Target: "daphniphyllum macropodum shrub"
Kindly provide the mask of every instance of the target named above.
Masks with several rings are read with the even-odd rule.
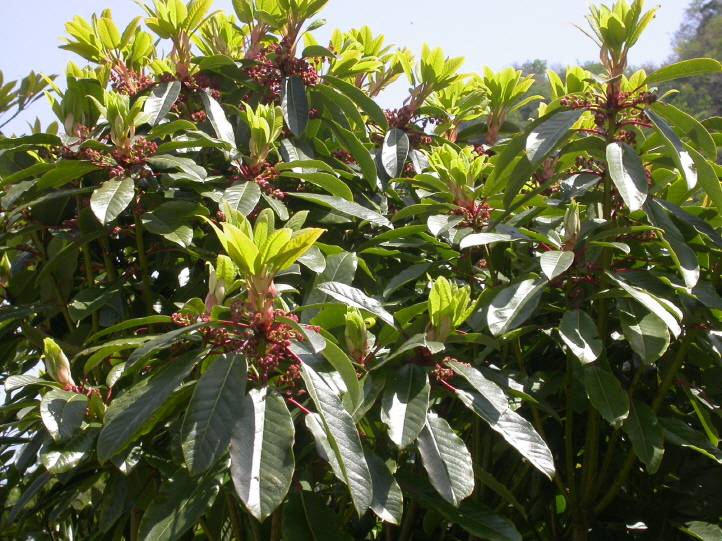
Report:
[[[655,15],[638,0],[591,8],[586,33],[599,44],[602,69],[596,74],[577,67],[547,74],[553,97],[549,104],[527,94],[533,80],[512,69],[465,74],[460,60],[426,46],[419,57],[388,45],[367,27],[334,34],[326,45],[313,38],[325,0],[234,0],[235,15],[211,11],[211,0],[155,0],[124,31],[119,30],[108,11],[68,23],[64,48],[79,55],[83,65],[69,64],[64,85],[39,78],[63,129],[0,139],[0,371],[5,390],[0,441],[3,540],[454,540],[721,539],[722,412],[722,190],[717,159],[722,140],[722,119],[699,120],[667,103],[656,87],[677,79],[722,72],[716,59],[687,60],[650,73],[628,70],[627,54]],[[378,94],[400,78],[408,80],[409,96],[397,109],[382,110]],[[508,115],[535,101],[539,109],[525,126],[511,125]]]

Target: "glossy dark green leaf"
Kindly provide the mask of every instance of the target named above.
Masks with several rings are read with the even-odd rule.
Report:
[[[83,394],[54,389],[44,394],[40,404],[40,415],[45,427],[56,442],[70,439],[79,429],[85,417],[89,399]]]
[[[179,170],[184,174],[186,179],[201,183],[206,181],[207,173],[205,169],[197,164],[191,159],[164,154],[165,155],[157,155],[150,157],[147,161],[154,169],[163,170]]]
[[[612,143],[607,146],[606,155],[609,173],[620,195],[628,208],[632,211],[639,210],[644,204],[647,198],[648,189],[645,171],[641,160],[633,148],[625,143]]]
[[[369,97],[361,90],[357,87],[341,79],[326,74],[325,80],[330,84],[356,102],[361,109],[384,131],[388,130],[388,122],[382,109],[373,99]]]
[[[653,474],[659,469],[664,452],[664,435],[654,412],[646,403],[634,399],[630,407],[629,415],[622,426],[629,437],[635,454],[646,467],[648,473]]]
[[[708,58],[697,58],[693,59],[685,60],[665,66],[656,71],[646,78],[646,85],[655,85],[661,83],[667,82],[681,78],[694,77],[701,75],[717,73],[722,72],[722,65],[719,61]]]
[[[353,201],[353,194],[349,187],[340,179],[336,176],[325,172],[299,172],[287,171],[281,174],[282,177],[288,177],[297,178],[314,185],[324,190],[333,196],[340,197],[348,201]]]
[[[200,95],[202,101],[208,118],[218,139],[229,144],[232,149],[236,148],[235,134],[232,125],[228,120],[224,111],[220,104],[206,92],[201,92]]]
[[[370,222],[376,225],[388,228],[393,230],[393,226],[387,218],[376,212],[358,204],[340,197],[319,194],[305,193],[289,193],[288,195],[314,203],[319,204],[341,214]]]
[[[282,534],[284,541],[319,541],[326,540],[351,541],[352,537],[348,533],[344,532],[341,525],[342,521],[331,508],[327,506],[321,496],[312,492],[303,490],[294,492],[289,498],[283,510]]]
[[[366,459],[371,473],[373,489],[373,496],[371,505],[371,509],[382,521],[394,524],[400,524],[403,514],[403,495],[399,486],[388,467],[381,458],[366,450]]]
[[[173,541],[179,539],[186,532],[193,527],[205,512],[213,503],[220,490],[222,476],[218,469],[212,470],[200,478],[191,477],[184,470],[179,469],[166,481],[161,486],[157,494],[143,514],[139,528],[138,539],[145,541]]]
[[[309,107],[305,86],[303,80],[297,77],[287,77],[284,81],[281,98],[281,107],[286,124],[293,134],[300,137],[305,130],[308,123]]]
[[[602,352],[603,344],[599,337],[596,324],[589,314],[582,310],[572,310],[565,312],[559,326],[559,330],[561,338],[573,354],[584,364],[588,364],[594,362]]]
[[[333,131],[343,148],[351,154],[360,167],[363,177],[369,186],[375,190],[378,186],[378,180],[376,164],[374,159],[369,151],[361,142],[356,135],[352,132],[335,123],[331,123]]]
[[[79,432],[67,441],[59,442],[49,442],[40,449],[39,455],[41,464],[45,467],[47,471],[55,475],[67,472],[74,469],[90,455],[94,446],[97,435],[99,431],[97,427],[92,427]]]
[[[660,115],[656,114],[653,110],[648,109],[644,112],[652,122],[665,143],[669,152],[686,181],[688,189],[693,189],[697,184],[697,173],[694,161],[678,136],[675,132]]]
[[[256,182],[243,182],[245,183],[236,184],[226,189],[223,194],[222,199],[227,204],[233,209],[238,211],[247,217],[255,208],[261,197],[261,190],[259,186]]]
[[[181,429],[182,448],[185,462],[191,475],[195,476],[205,472],[218,460],[227,449],[231,439],[231,434],[245,393],[246,375],[246,359],[238,354],[226,354],[216,357],[196,384],[191,401],[186,412]]]
[[[148,117],[148,123],[152,126],[157,126],[166,116],[170,111],[173,105],[179,97],[182,85],[180,81],[172,81],[158,84],[152,91],[144,105],[144,112]]]
[[[289,489],[294,471],[293,447],[295,431],[293,421],[284,400],[277,394],[265,388],[252,390],[242,400],[240,416],[234,424],[231,446],[231,477],[237,493],[251,514],[258,520],[262,522],[282,503]]]
[[[603,418],[613,426],[618,427],[628,417],[630,408],[629,398],[619,381],[612,373],[605,369],[594,365],[588,365],[583,368],[583,382],[590,401]]]
[[[543,274],[550,280],[552,280],[565,272],[573,265],[575,257],[574,252],[568,251],[547,251],[540,256],[540,264]]]
[[[106,224],[112,221],[120,215],[131,203],[135,195],[135,186],[132,178],[125,178],[121,180],[109,180],[105,182],[98,188],[93,193],[90,200],[90,205],[93,212],[98,219],[102,224]]]
[[[344,407],[340,396],[313,367],[304,363],[302,367],[302,376],[306,385],[306,390],[316,406],[319,420],[329,444],[331,451],[330,457],[337,463],[340,476],[349,489],[354,507],[360,516],[371,506],[373,492],[371,482],[371,475],[365,459],[359,435],[351,416]]]
[[[430,387],[427,372],[421,367],[410,363],[403,366],[395,373],[384,392],[381,410],[381,420],[387,425],[389,438],[401,449],[405,448],[416,439],[426,423],[426,415],[429,407]]]
[[[408,136],[404,131],[397,128],[393,128],[386,133],[381,150],[381,162],[386,173],[391,178],[399,177],[403,171],[404,166],[410,150],[410,144]]]
[[[474,475],[472,465],[472,457],[462,439],[455,433],[446,420],[432,412],[428,412],[424,429],[420,432],[417,442],[418,449],[425,469],[432,485],[444,500],[456,507],[466,498],[471,495],[474,489]]]
[[[583,111],[578,109],[573,110],[561,111],[550,114],[548,118],[544,120],[533,128],[527,137],[526,142],[526,153],[527,157],[532,164],[539,163],[551,153],[568,135],[572,127],[582,115]]]
[[[498,336],[515,329],[521,325],[531,316],[538,306],[542,293],[546,285],[546,281],[528,279],[504,289],[496,295],[486,313],[486,321],[493,336]]]
[[[487,423],[536,468],[551,479],[555,474],[554,459],[546,443],[529,422],[510,408],[508,400],[502,389],[495,383],[485,377],[479,370],[455,361],[449,361],[449,366],[469,383],[476,392],[471,393],[461,389],[456,389],[456,394],[463,404]]]
[[[143,379],[128,390],[116,397],[111,403],[106,413],[104,426],[98,438],[97,445],[97,456],[100,463],[104,462],[123,450],[140,435],[146,424],[163,405],[189,374],[196,362],[200,360],[194,352],[172,359],[169,365],[161,369],[155,374]]]
[[[317,286],[318,290],[328,295],[338,301],[349,306],[365,310],[377,316],[390,326],[394,327],[394,317],[384,308],[380,302],[367,296],[360,290],[348,285],[337,282],[325,282]]]

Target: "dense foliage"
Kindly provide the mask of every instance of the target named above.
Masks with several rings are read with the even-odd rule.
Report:
[[[550,101],[528,93],[533,81],[512,69],[464,75],[461,60],[426,46],[418,59],[365,28],[335,33],[325,46],[311,36],[326,0],[234,0],[235,16],[211,11],[211,0],[154,0],[124,31],[117,28],[109,12],[68,23],[65,47],[89,64],[68,66],[65,87],[35,76],[22,100],[33,100],[46,85],[62,130],[0,140],[0,374],[6,391],[0,439],[3,539],[245,540],[604,539],[720,539],[721,510],[722,298],[722,169],[715,161],[722,139],[720,118],[701,122],[668,103],[656,88],[682,78],[722,73],[718,60],[694,58],[650,73],[627,71],[627,54],[655,15],[639,0],[590,9],[588,36],[599,43],[604,76],[571,66],[563,77],[549,72]],[[383,112],[374,98],[401,76],[409,81],[409,97],[398,109]],[[534,118],[522,128],[509,116],[534,102]],[[6,106],[19,96],[8,86]]]

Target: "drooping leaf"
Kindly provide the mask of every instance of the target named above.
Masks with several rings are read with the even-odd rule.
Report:
[[[342,530],[340,517],[336,515],[334,511],[325,504],[321,496],[312,492],[303,490],[295,492],[291,495],[283,509],[282,533],[284,541],[317,541],[326,540],[351,541],[352,537]]]
[[[630,406],[629,415],[625,421],[623,427],[631,442],[635,454],[646,467],[648,473],[653,474],[659,469],[664,452],[664,436],[656,416],[651,408],[646,404],[635,399]]]
[[[624,143],[610,143],[607,148],[606,154],[609,173],[620,195],[629,209],[633,211],[639,210],[644,204],[647,198],[648,189],[644,167],[641,160],[632,147]]]
[[[45,427],[56,442],[70,439],[79,429],[85,417],[88,404],[88,399],[85,395],[57,389],[52,389],[43,396],[40,405],[40,415]]]
[[[679,137],[663,118],[650,109],[645,111],[645,113],[653,123],[665,144],[674,161],[686,180],[688,189],[693,189],[697,183],[697,173],[694,161],[684,146]]]
[[[92,210],[95,215],[102,224],[106,224],[112,221],[120,215],[131,203],[135,194],[135,188],[133,179],[129,177],[121,180],[110,180],[106,181],[91,194],[90,205]]]
[[[181,439],[184,458],[190,474],[196,476],[210,469],[227,449],[231,439],[231,434],[245,394],[246,372],[246,359],[239,354],[226,354],[216,357],[197,382],[181,428]]]
[[[662,319],[642,305],[624,300],[618,301],[621,327],[624,335],[632,350],[646,363],[653,363],[665,353],[670,343],[670,335],[667,327]]]
[[[294,470],[293,446],[295,431],[293,421],[284,401],[277,393],[264,389],[253,389],[242,400],[242,405],[235,413],[241,416],[234,423],[231,444],[231,477],[237,493],[251,514],[262,523],[283,501],[290,486]]]
[[[305,86],[302,79],[292,76],[285,79],[282,91],[281,100],[281,107],[286,124],[293,134],[298,137],[302,135],[308,123],[309,107]]]
[[[233,128],[221,106],[215,99],[205,92],[201,92],[200,95],[202,101],[208,118],[218,138],[222,141],[229,144],[232,149],[236,149],[236,142]]]
[[[387,465],[376,455],[366,450],[366,459],[371,473],[373,489],[373,496],[371,505],[371,509],[382,521],[394,524],[400,524],[403,514],[403,495],[397,482],[394,478]]]
[[[589,314],[582,310],[572,310],[565,312],[559,326],[559,330],[561,338],[573,354],[584,364],[588,364],[593,362],[598,358],[602,351],[603,347],[603,343],[599,338],[596,324]]]
[[[545,442],[530,423],[510,408],[503,390],[495,383],[485,377],[479,370],[455,361],[449,361],[449,366],[472,386],[476,393],[471,393],[461,389],[456,389],[456,394],[463,404],[487,423],[495,431],[502,435],[504,439],[541,472],[551,479],[555,474],[555,468],[553,456]]]
[[[261,197],[261,191],[259,185],[255,182],[244,182],[230,187],[225,190],[222,197],[222,201],[228,204],[234,210],[238,211],[245,216],[248,216],[255,208]]]
[[[334,133],[341,144],[353,157],[359,165],[364,179],[371,188],[375,190],[377,188],[378,180],[376,164],[374,159],[369,151],[361,142],[354,133],[335,123],[330,123]]]
[[[395,178],[400,176],[403,170],[404,165],[409,154],[410,144],[408,136],[404,131],[397,128],[392,128],[385,136],[381,151],[381,160],[385,171],[390,178]]]
[[[360,517],[370,506],[373,493],[369,469],[365,459],[358,432],[350,415],[345,409],[336,390],[330,387],[315,369],[309,365],[304,363],[301,371],[307,391],[317,408],[320,421],[329,443],[333,458],[337,462],[341,477],[349,489],[354,506]]]
[[[394,327],[394,319],[392,315],[384,309],[380,302],[367,296],[360,290],[348,285],[337,282],[325,282],[317,286],[319,291],[326,294],[340,302],[350,306],[365,310],[377,316],[390,326]]]
[[[179,469],[165,482],[161,486],[156,497],[151,501],[140,522],[138,537],[144,541],[174,541],[180,538],[186,532],[191,529],[213,503],[219,492],[222,478],[219,467],[198,478],[191,477],[184,470]]]
[[[399,369],[386,387],[384,392],[381,411],[381,420],[387,425],[389,438],[401,449],[405,448],[415,440],[424,426],[429,405],[430,387],[427,373],[422,367],[412,364],[406,364]]]
[[[428,412],[425,424],[417,439],[418,448],[425,469],[434,488],[446,501],[456,507],[466,498],[471,495],[474,489],[474,477],[471,455],[463,441],[453,430],[449,425],[447,421],[432,412]]]
[[[190,372],[198,360],[197,353],[192,352],[175,359],[167,366],[151,377],[144,378],[130,389],[115,398],[111,403],[106,413],[105,422],[97,441],[97,456],[100,463],[104,462],[123,450],[139,435],[146,424],[162,406]]]
[[[327,74],[324,79],[338,90],[344,93],[351,99],[384,131],[388,130],[388,122],[382,108],[372,99],[365,94],[362,90],[350,83]]]
[[[164,119],[179,96],[182,86],[180,81],[171,81],[169,82],[161,83],[154,88],[144,104],[144,112],[148,118],[148,124],[153,127],[158,125]]]
[[[60,442],[49,442],[40,449],[39,455],[41,464],[45,467],[47,471],[55,475],[67,472],[75,468],[90,455],[99,431],[96,425],[77,433],[73,437],[66,441]]]
[[[679,529],[693,538],[702,541],[722,541],[722,529],[721,525],[700,521],[689,521],[684,524],[684,526],[680,526]]]
[[[320,194],[288,192],[288,195],[304,200],[319,204],[341,214],[367,221],[379,226],[393,229],[392,223],[384,216],[376,212],[354,202],[339,197]]]
[[[486,316],[486,321],[493,336],[499,336],[520,326],[530,317],[537,307],[546,284],[544,280],[536,280],[528,279],[521,282],[514,284],[498,293],[489,306]]]
[[[571,128],[581,116],[584,111],[576,109],[574,110],[562,111],[554,113],[533,128],[526,140],[526,153],[527,157],[532,164],[538,163],[549,155],[557,146],[568,135]]]
[[[598,366],[588,365],[583,368],[583,380],[586,391],[591,403],[604,419],[617,428],[629,415],[630,408],[629,397],[616,377],[610,372]]]
[[[565,272],[571,267],[574,262],[575,256],[574,252],[568,251],[547,251],[541,255],[540,260],[541,269],[548,279],[552,280]]]
[[[349,187],[340,179],[335,175],[324,172],[301,172],[287,171],[281,174],[282,177],[288,177],[297,178],[319,187],[326,191],[333,196],[340,197],[348,201],[353,202],[353,193]]]

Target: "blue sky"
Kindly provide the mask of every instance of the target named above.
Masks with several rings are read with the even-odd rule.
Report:
[[[331,0],[323,13],[328,25],[315,33],[323,43],[334,28],[346,29],[369,24],[375,32],[385,34],[389,41],[419,51],[424,42],[441,47],[451,56],[466,56],[466,71],[478,71],[486,64],[496,69],[535,58],[547,59],[551,64],[567,65],[594,59],[597,53],[592,42],[572,25],[583,24],[589,2],[584,0],[382,0]],[[0,50],[4,51],[0,64],[6,80],[21,77],[31,69],[47,73],[62,73],[68,60],[78,60],[71,54],[57,48],[64,31],[64,23],[77,14],[85,17],[106,7],[111,8],[116,20],[123,24],[142,12],[131,0],[0,0],[0,18],[3,22],[0,34]],[[683,0],[648,0],[648,5],[661,4],[657,19],[636,47],[630,59],[633,64],[659,63],[670,57],[672,37],[682,21],[688,1]],[[30,112],[9,126],[8,133],[24,131],[27,121],[39,116],[45,122],[53,118],[43,98]],[[216,0],[215,7],[230,10],[231,0]],[[387,106],[399,98],[401,89],[386,97]]]

